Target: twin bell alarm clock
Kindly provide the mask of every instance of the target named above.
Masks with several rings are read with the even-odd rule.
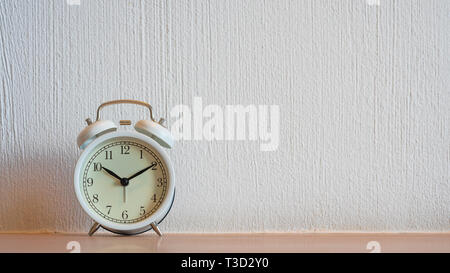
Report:
[[[93,219],[94,223],[89,232],[90,237],[101,227],[114,233],[129,235],[139,234],[153,229],[160,237],[161,235],[158,225],[166,217],[172,206],[175,194],[175,180],[173,166],[164,149],[174,146],[174,139],[168,129],[163,125],[164,119],[154,121],[151,105],[145,102],[130,100],[117,100],[104,103],[97,110],[97,117],[95,122],[87,119],[88,126],[82,130],[77,139],[78,145],[83,151],[76,165],[74,176],[74,185],[77,198],[84,211]],[[143,106],[148,108],[150,112],[150,120],[141,120],[134,124],[134,130],[119,130],[115,123],[109,120],[100,119],[100,110],[106,106],[125,103]],[[132,125],[131,120],[121,120],[120,125],[127,126]]]

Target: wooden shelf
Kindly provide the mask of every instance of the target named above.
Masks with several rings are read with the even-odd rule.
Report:
[[[163,253],[172,252],[180,253],[187,252],[257,252],[261,253],[270,252],[371,252],[367,248],[367,244],[372,241],[378,242],[381,248],[381,252],[450,252],[450,233],[260,233],[238,234],[166,234],[162,238],[150,233],[149,234],[131,237],[127,237],[105,234],[97,234],[92,237],[78,234],[0,234],[0,252],[70,252],[67,248],[67,244],[72,241],[79,242],[81,252],[147,252],[154,253],[159,252]]]

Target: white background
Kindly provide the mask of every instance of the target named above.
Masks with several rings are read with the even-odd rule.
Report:
[[[85,232],[92,223],[77,203],[73,187],[73,172],[79,153],[75,138],[85,125],[84,118],[92,117],[99,103],[118,98],[140,99],[152,103],[157,116],[168,116],[172,107],[181,103],[191,105],[194,96],[202,97],[204,104],[276,104],[281,108],[280,148],[274,152],[260,152],[258,142],[229,142],[182,141],[170,152],[178,179],[176,200],[173,209],[161,227],[164,231],[184,232],[317,231],[448,231],[450,215],[450,81],[450,0],[380,0],[380,6],[368,5],[365,0],[331,1],[169,1],[81,0],[81,6],[68,6],[65,0],[44,1],[0,0],[0,231],[44,231]],[[127,106],[105,108],[104,116],[114,120],[147,118],[147,112]]]

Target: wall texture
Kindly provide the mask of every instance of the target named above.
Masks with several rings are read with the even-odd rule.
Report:
[[[76,144],[76,137],[87,117],[93,118],[97,106],[104,101],[121,98],[139,99],[152,102],[158,116],[168,116],[173,106],[180,104],[191,105],[194,97],[201,97],[204,104],[272,104],[281,106],[280,149],[261,153],[258,142],[238,141],[181,141],[170,153],[178,176],[177,197],[172,212],[161,226],[163,230],[173,232],[321,231],[450,231],[450,225],[450,0],[380,0],[378,5],[369,5],[366,0],[244,1],[170,1],[80,0],[80,5],[69,6],[65,0],[0,0],[0,231],[50,231],[83,232],[89,228],[90,221],[78,205],[73,189],[73,172],[79,153]],[[116,120],[126,117],[135,120],[145,115],[145,110],[119,106],[105,111],[104,115]]]

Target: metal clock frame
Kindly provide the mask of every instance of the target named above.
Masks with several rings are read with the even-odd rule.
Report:
[[[165,219],[172,207],[175,197],[175,178],[173,168],[169,158],[165,152],[156,141],[148,136],[140,134],[136,132],[124,132],[115,132],[104,134],[96,139],[84,150],[79,159],[76,168],[74,177],[75,185],[75,190],[79,201],[83,208],[94,221],[88,233],[90,237],[101,227],[113,233],[124,235],[135,235],[143,233],[153,229],[160,237],[163,234],[157,226]],[[99,224],[104,220],[99,218],[100,222],[94,219],[98,218],[90,209],[86,207],[79,188],[79,177],[81,168],[85,160],[84,160],[97,145],[103,141],[115,137],[125,137],[136,138],[149,144],[159,153],[168,169],[169,179],[170,179],[169,190],[166,197],[171,199],[165,214],[159,220],[150,222],[148,226],[144,226],[129,232],[123,230],[111,228],[104,224]],[[97,108],[96,121],[100,121],[100,112],[105,106],[120,104],[133,104],[143,106],[149,109],[151,121],[156,122],[154,118],[152,106],[148,103],[135,100],[114,100],[102,104]],[[131,125],[131,120],[121,120],[120,125]],[[165,120],[162,117],[157,123],[164,127]],[[158,211],[165,208],[161,206],[150,218],[155,216]],[[92,124],[91,118],[87,118],[86,121],[88,125]],[[147,222],[146,219],[142,221]],[[164,201],[162,202],[167,206]]]

